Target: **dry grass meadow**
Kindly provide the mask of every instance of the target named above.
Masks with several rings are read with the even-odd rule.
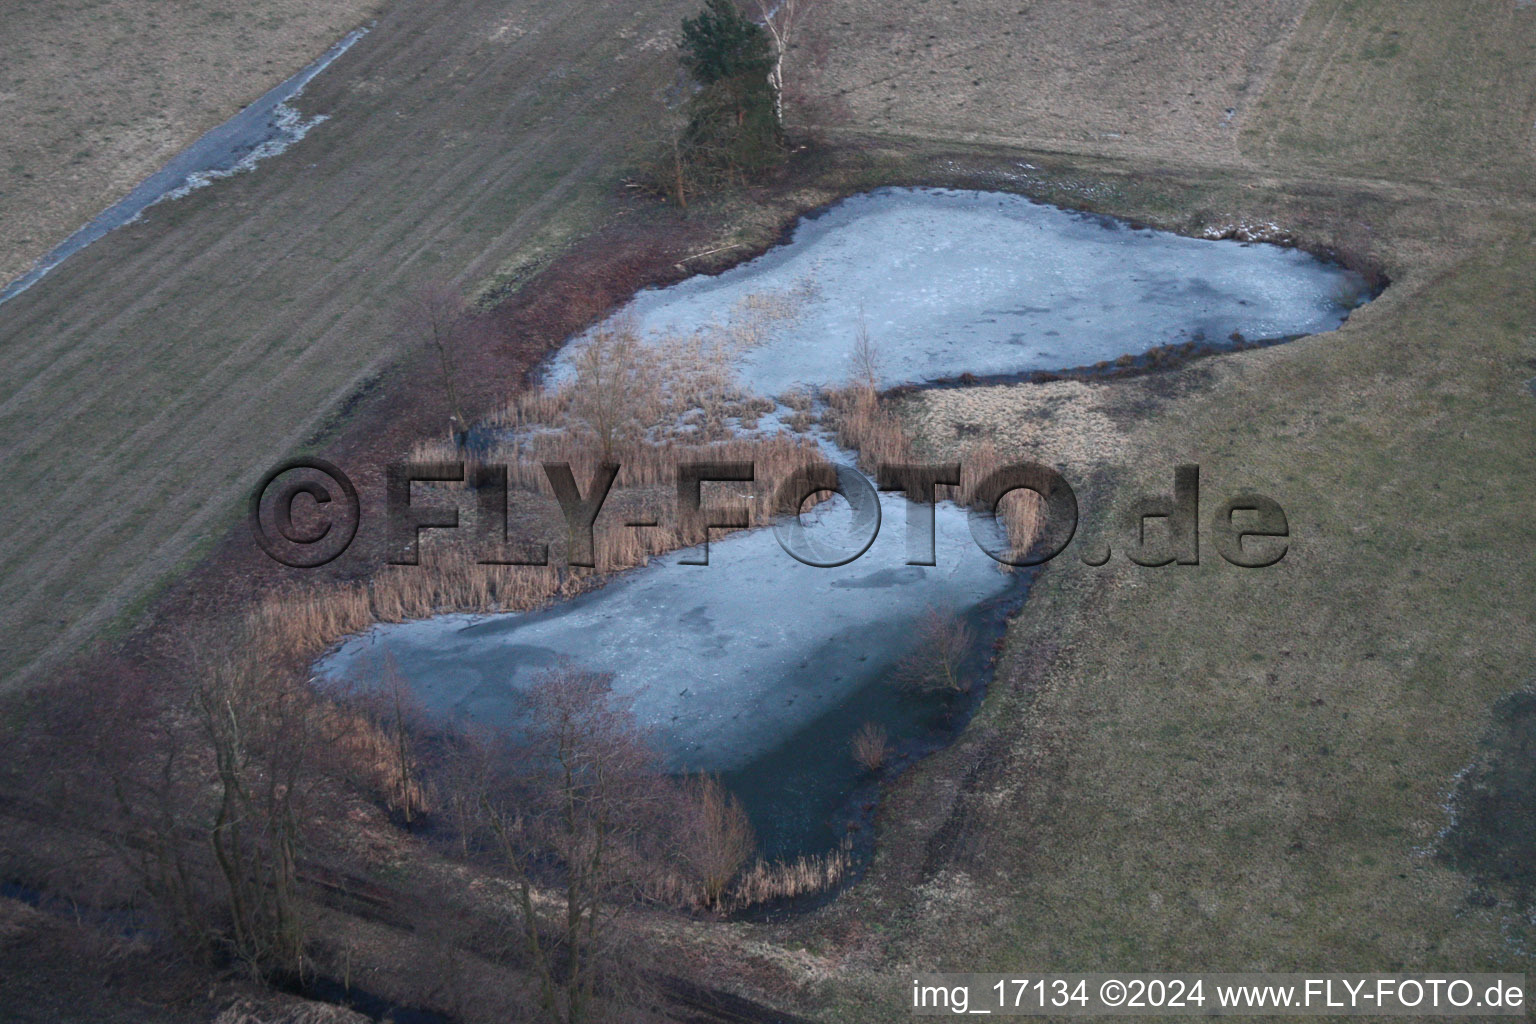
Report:
[[[765,924],[651,921],[652,936],[690,976],[831,1021],[891,1020],[900,1015],[908,970],[1536,970],[1528,928],[1511,905],[1470,899],[1471,883],[1432,856],[1455,773],[1471,760],[1495,700],[1536,678],[1536,395],[1536,75],[1536,4],[1351,1],[1019,2],[1014,14],[978,0],[850,0],[818,10],[790,78],[810,91],[843,153],[817,195],[878,182],[986,182],[1186,231],[1272,220],[1307,243],[1380,263],[1394,284],[1337,333],[1122,379],[909,394],[894,406],[919,454],[1024,454],[1063,466],[1085,510],[1079,540],[1038,576],[980,712],[957,743],[905,774],[881,807],[874,864],[838,901],[802,918]],[[413,278],[438,272],[469,289],[598,225],[638,118],[669,79],[663,37],[694,4],[669,0],[598,12],[554,3],[456,0],[439,5],[385,4],[377,30],[312,86],[300,105],[334,117],[289,154],[116,232],[0,312],[4,497],[0,615],[6,672],[84,643],[228,527],[242,493],[272,460],[314,438],[329,411],[394,358],[381,313]],[[1085,566],[1077,557],[1093,543],[1118,543],[1107,513],[1128,495],[1166,492],[1177,463],[1200,464],[1205,510],[1240,488],[1267,492],[1288,510],[1293,537],[1287,558],[1269,570],[1237,570],[1206,549],[1196,567]],[[48,518],[36,514],[38,495],[60,495]]]
[[[0,277],[8,282],[59,241],[123,195],[197,137],[294,72],[377,11],[377,0],[327,0],[321,4],[282,0],[252,4],[221,0],[197,0],[172,7],[150,0],[23,0],[7,4],[0,48],[0,116],[7,126],[0,169]]]
[[[818,924],[796,930],[792,945],[811,963],[808,1004],[836,1005],[829,1019],[866,1020],[901,1010],[893,981],[903,970],[1532,970],[1530,936],[1515,905],[1495,904],[1433,855],[1455,774],[1473,758],[1493,703],[1536,678],[1536,79],[1523,55],[1536,43],[1536,11],[1509,4],[1316,2],[1279,16],[1263,38],[1181,46],[1203,84],[1188,84],[1211,115],[1191,122],[1185,104],[1160,100],[1193,79],[1160,71],[1183,59],[1129,40],[1110,69],[1055,56],[1055,39],[1122,39],[1075,7],[1071,36],[1032,37],[1009,96],[960,105],[957,88],[924,94],[919,66],[882,78],[871,70],[849,94],[888,137],[1029,138],[1044,186],[1095,207],[1193,231],[1212,224],[1275,221],[1309,242],[1380,260],[1395,283],[1336,335],[1220,357],[1152,377],[923,393],[905,404],[930,452],[950,455],[977,438],[1063,466],[1084,500],[1084,535],[1037,580],[982,716],[886,805],[872,875]],[[1108,515],[1118,497],[1171,490],[1172,466],[1201,464],[1204,510],[1235,489],[1255,488],[1281,500],[1293,526],[1286,560],[1270,570],[1238,570],[1205,551],[1201,566],[1140,570],[1121,558],[1094,570],[1075,557],[1117,536]],[[883,5],[864,30],[938,17],[948,38],[967,38],[965,7]],[[1187,45],[1237,5],[1180,5],[1164,29]],[[1109,91],[1076,106],[1052,81],[1103,74]],[[1069,32],[1057,5],[1026,5],[1020,19]],[[979,115],[1005,103],[1009,131],[985,130]],[[952,83],[972,55],[948,58],[932,76]],[[1217,124],[1226,106],[1238,111],[1230,129]]]

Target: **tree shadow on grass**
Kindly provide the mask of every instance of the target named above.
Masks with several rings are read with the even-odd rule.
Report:
[[[1439,854],[1443,860],[1471,876],[1479,886],[1493,889],[1528,910],[1536,900],[1536,690],[1528,689],[1505,696],[1493,707],[1493,724],[1483,739],[1478,757],[1463,771],[1451,799],[1453,822],[1444,835]]]

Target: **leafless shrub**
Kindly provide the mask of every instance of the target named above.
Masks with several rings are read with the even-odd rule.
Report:
[[[716,775],[698,775],[688,781],[685,787],[686,811],[679,837],[679,853],[697,880],[702,905],[708,908],[719,907],[728,887],[756,846],[755,834],[740,801],[726,790]]]
[[[946,610],[932,609],[921,620],[915,632],[913,650],[898,664],[895,677],[898,682],[913,689],[954,693],[968,693],[971,687],[971,680],[964,670],[964,662],[974,643],[973,630],[957,615]]]
[[[874,392],[878,390],[880,381],[880,360],[877,347],[869,331],[864,313],[861,308],[858,318],[852,355],[852,370],[849,383],[852,388]]]
[[[1347,310],[1354,310],[1371,299],[1371,288],[1363,276],[1346,276],[1336,282],[1332,291],[1332,299],[1335,304]]]
[[[873,722],[865,722],[855,734],[851,744],[854,760],[868,772],[876,772],[884,765],[889,756],[890,749],[887,729]]]

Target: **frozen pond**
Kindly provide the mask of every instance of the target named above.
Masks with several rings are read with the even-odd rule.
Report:
[[[1005,573],[974,543],[966,512],[948,501],[935,505],[934,566],[906,565],[906,499],[882,493],[880,530],[868,551],[843,567],[817,568],[800,563],[783,550],[771,529],[735,533],[710,542],[708,566],[678,564],[698,549],[667,555],[619,576],[601,589],[538,612],[484,616],[442,615],[430,620],[382,625],[346,641],[317,666],[320,676],[367,686],[392,664],[430,712],[452,721],[472,721],[516,734],[525,713],[522,692],[545,671],[563,663],[613,673],[615,689],[628,695],[653,744],[674,769],[719,771],[750,813],[764,856],[787,858],[831,849],[841,837],[840,817],[856,792],[871,800],[868,777],[851,757],[850,739],[868,721],[887,729],[895,750],[917,753],[932,746],[972,704],[971,696],[918,695],[895,685],[892,676],[912,650],[929,609],[946,609],[966,623],[977,641],[962,670],[967,679],[983,679],[991,644],[1024,594],[1027,576]],[[805,515],[806,526],[829,547],[849,554],[867,534],[840,500]]]
[[[387,654],[429,708],[445,716],[517,729],[527,684],[560,661],[611,673],[675,768],[720,770],[747,805],[770,856],[823,850],[837,839],[829,822],[864,783],[849,754],[849,738],[865,720],[887,725],[898,745],[935,732],[962,703],[917,698],[889,684],[892,667],[918,643],[915,625],[930,608],[952,613],[973,625],[978,666],[1003,626],[1000,610],[1022,594],[1022,578],[1004,574],[973,542],[965,511],[945,502],[936,507],[936,566],[906,565],[905,499],[887,493],[877,540],[861,558],[837,568],[810,568],[789,556],[769,529],[714,540],[708,567],[680,565],[678,553],[622,575],[601,589],[541,612],[475,617],[448,614],[428,621],[381,626],[344,643],[317,666],[324,677],[378,678]],[[1196,240],[1061,210],[1005,194],[887,189],[849,199],[801,222],[788,243],[724,273],[638,294],[625,312],[647,336],[690,335],[740,316],[748,296],[793,295],[796,307],[735,356],[742,385],[758,395],[780,395],[797,386],[829,387],[848,381],[860,316],[876,344],[883,383],[1072,368],[1185,341],[1265,340],[1334,329],[1349,315],[1338,297],[1364,291],[1359,277],[1294,250],[1268,245]],[[818,510],[824,529],[851,526],[845,507]],[[562,379],[578,337],[550,366],[551,383]]]
[[[1358,276],[1297,250],[1273,245],[1195,239],[1053,207],[1010,194],[886,188],[847,199],[799,223],[788,243],[715,276],[697,276],[665,289],[641,291],[624,311],[648,337],[686,336],[711,323],[724,324],[748,295],[803,295],[797,318],[742,355],[741,382],[752,392],[778,396],[796,386],[833,387],[849,379],[860,314],[876,347],[884,386],[973,374],[984,376],[1079,367],[1190,340],[1224,343],[1235,332],[1254,342],[1338,328],[1350,311],[1337,297],[1364,290]],[[562,378],[570,346],[552,372]]]
[[[379,678],[387,653],[431,712],[515,730],[521,711],[520,693],[540,674],[567,660],[584,668],[614,673],[616,690],[632,697],[638,718],[675,769],[735,771],[789,740],[907,653],[916,627],[930,607],[969,610],[1003,594],[1014,582],[973,541],[965,511],[946,501],[935,507],[935,566],[906,565],[905,498],[886,493],[877,539],[861,558],[836,568],[818,568],[800,563],[782,548],[772,529],[737,533],[710,542],[708,566],[678,564],[697,550],[665,555],[595,591],[540,612],[481,617],[454,615],[378,628],[346,642],[323,663],[326,674],[363,680]],[[826,528],[844,552],[856,551],[852,518],[841,501],[821,514],[804,517],[815,533]]]

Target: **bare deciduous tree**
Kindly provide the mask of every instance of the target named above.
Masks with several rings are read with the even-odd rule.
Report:
[[[763,25],[773,43],[773,63],[768,76],[773,89],[775,118],[781,127],[784,123],[782,99],[784,90],[783,68],[784,60],[803,15],[814,0],[755,0]]]
[[[458,434],[468,429],[469,424],[460,403],[457,385],[457,364],[459,351],[480,325],[477,318],[454,287],[445,281],[433,280],[420,285],[409,293],[397,313],[397,328],[408,341],[429,343],[435,349],[447,400],[451,432]]]
[[[149,899],[160,926],[198,960],[224,954],[257,975],[297,975],[305,969],[309,933],[300,864],[321,867],[335,852],[319,822],[334,809],[335,756],[347,723],[302,682],[253,659],[220,653],[207,655],[183,683],[98,670],[63,680],[48,692],[28,726],[25,746],[7,756],[0,787],[12,793],[33,778],[33,797],[46,799],[54,820],[106,851],[126,871],[132,890],[117,899]]]
[[[208,938],[217,914],[207,898],[206,852],[186,842],[189,788],[203,782],[190,731],[177,725],[171,713],[176,702],[167,689],[129,671],[65,672],[48,686],[5,697],[0,716],[0,800],[9,812],[49,821],[68,831],[98,842],[80,841],[75,861],[66,866],[30,867],[61,875],[59,882],[69,892],[78,892],[80,875],[108,878],[119,865],[128,875],[131,901],[147,900],[156,909],[166,931],[197,960],[213,953]],[[0,871],[13,872],[19,852],[0,846]]]
[[[615,942],[615,921],[642,888],[647,840],[666,804],[666,791],[655,770],[655,759],[627,706],[612,692],[609,676],[567,669],[550,673],[531,690],[529,735],[516,751],[517,766],[505,779],[489,788],[482,803],[503,862],[513,876],[522,946],[539,983],[541,1008],[549,1019],[566,1024],[592,1019],[599,990],[616,991],[624,986],[604,983],[625,959]]]
[[[193,684],[192,705],[200,736],[213,765],[212,800],[206,834],[220,880],[228,918],[227,944],[234,956],[258,974],[276,971],[299,976],[304,970],[309,927],[307,903],[301,898],[299,872],[308,834],[318,818],[316,800],[336,777],[326,764],[330,753],[339,749],[348,723],[320,701],[306,685],[247,659],[229,658],[213,662]]]
[[[659,395],[654,353],[650,352],[632,323],[622,320],[600,325],[576,355],[573,379],[566,385],[572,417],[591,435],[598,450],[599,462],[611,462],[621,446],[643,435],[656,414]]]
[[[880,362],[878,349],[870,334],[864,313],[861,307],[856,327],[854,344],[852,355],[853,366],[851,383],[855,388],[872,393],[878,391],[880,380]]]

